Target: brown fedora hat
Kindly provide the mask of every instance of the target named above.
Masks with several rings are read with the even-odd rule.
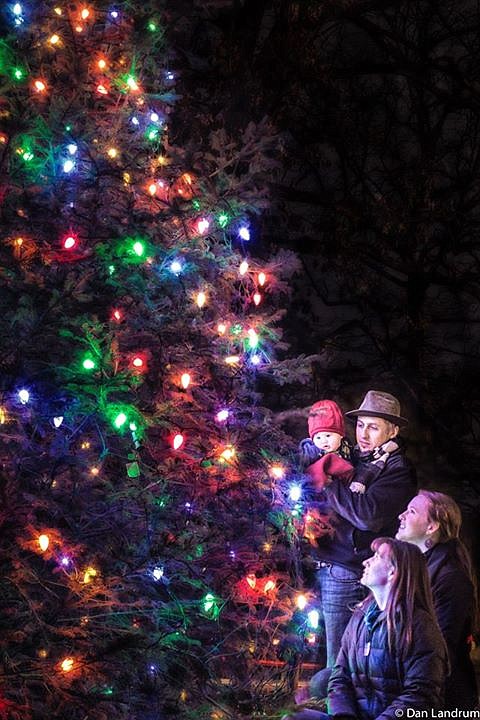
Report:
[[[366,416],[377,417],[388,420],[396,425],[401,426],[408,424],[408,420],[400,415],[400,404],[397,398],[390,394],[381,391],[370,390],[366,394],[359,408],[345,413],[345,417],[354,418],[360,416]]]

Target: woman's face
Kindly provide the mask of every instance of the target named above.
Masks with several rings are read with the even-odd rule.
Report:
[[[360,583],[370,589],[382,587],[386,585],[390,582],[393,576],[395,568],[391,560],[390,546],[384,543],[379,546],[374,555],[363,562],[364,568],[363,574]]]
[[[396,539],[413,543],[417,543],[425,540],[431,533],[427,532],[431,525],[428,515],[429,504],[427,498],[422,495],[417,495],[411,501],[404,512],[399,515],[400,524],[396,535]]]

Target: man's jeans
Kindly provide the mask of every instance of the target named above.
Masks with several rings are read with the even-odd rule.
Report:
[[[327,667],[333,667],[340,648],[343,633],[352,615],[352,611],[355,605],[364,599],[366,593],[365,588],[359,584],[360,574],[347,569],[341,566],[325,562],[319,562],[319,567],[316,573],[315,586],[322,610],[325,626],[327,658]]]

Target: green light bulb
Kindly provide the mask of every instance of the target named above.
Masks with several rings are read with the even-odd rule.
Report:
[[[114,426],[118,429],[119,429],[125,424],[127,420],[127,416],[123,412],[119,412],[121,413],[118,413],[114,420]]]
[[[218,224],[221,228],[225,228],[229,221],[229,217],[227,214],[223,213],[217,217],[217,220]]]
[[[86,358],[83,362],[82,364],[84,369],[87,370],[91,370],[95,368],[95,364],[93,360],[90,358]]]
[[[145,245],[140,241],[136,241],[133,245],[132,247],[133,251],[137,256],[141,257],[144,255],[145,251]]]
[[[154,32],[157,30],[157,26],[155,22],[154,21],[150,21],[147,26],[149,31]]]

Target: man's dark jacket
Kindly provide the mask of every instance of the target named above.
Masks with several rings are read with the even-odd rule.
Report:
[[[361,455],[356,457],[354,481],[363,483],[366,489],[364,493],[354,493],[349,488],[349,484],[340,478],[333,478],[330,484],[323,491],[328,507],[335,512],[331,522],[335,532],[319,539],[317,554],[319,560],[340,565],[360,573],[363,560],[371,555],[370,544],[376,537],[385,536],[394,537],[398,528],[398,515],[405,510],[409,502],[416,493],[416,478],[414,469],[405,456],[403,448],[399,448],[388,457],[386,463],[373,464],[371,455]]]

